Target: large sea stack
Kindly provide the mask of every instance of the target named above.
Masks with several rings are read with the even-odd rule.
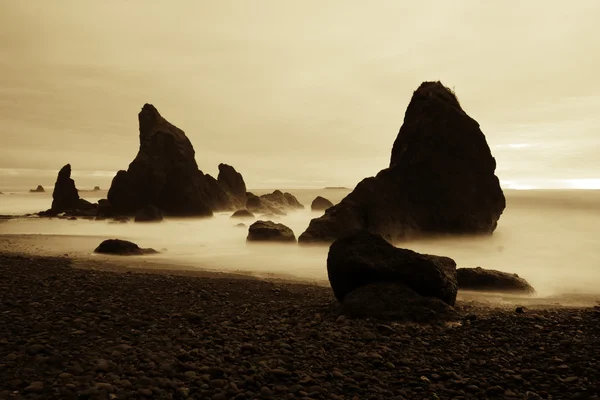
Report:
[[[328,209],[322,217],[312,220],[308,228],[299,238],[299,242],[329,242],[364,229],[379,234],[389,241],[395,241],[414,236],[437,234],[492,234],[505,207],[505,198],[495,173],[496,163],[478,123],[462,109],[454,93],[439,82],[424,82],[414,93],[405,114],[404,122],[394,143],[389,168],[382,170],[374,177],[367,178],[360,182],[352,192],[337,205]]]
[[[126,171],[119,171],[113,180],[107,196],[113,213],[120,214],[132,214],[144,207],[150,205],[157,207],[167,215],[180,216],[211,216],[213,211],[232,210],[245,207],[245,184],[240,174],[232,167],[223,164],[219,166],[219,180],[200,171],[195,160],[194,148],[184,132],[164,119],[153,105],[145,104],[139,114],[140,145],[139,152]]]

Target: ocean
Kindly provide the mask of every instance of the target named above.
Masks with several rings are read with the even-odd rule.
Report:
[[[498,228],[492,236],[428,239],[403,242],[395,245],[421,252],[452,257],[460,267],[481,267],[516,273],[530,281],[540,295],[571,293],[591,294],[600,293],[600,190],[505,190],[507,207],[499,222]],[[116,238],[134,241],[142,247],[151,247],[162,252],[158,255],[143,257],[143,262],[149,265],[168,265],[173,268],[196,269],[250,273],[263,276],[285,276],[297,279],[320,282],[327,280],[326,261],[328,247],[246,243],[247,229],[235,226],[240,222],[251,223],[230,218],[230,213],[219,213],[210,219],[167,219],[159,224],[114,223],[102,221],[27,218],[0,220],[0,248],[25,249],[42,254],[66,254],[77,257],[105,257],[93,254],[94,249],[103,239]],[[350,191],[343,189],[288,189],[307,207],[303,210],[292,212],[275,220],[289,226],[298,237],[306,228],[310,220],[322,214],[310,211],[310,202],[319,194],[336,204]],[[5,192],[0,198],[0,215],[20,215],[47,209],[51,202],[51,193]],[[93,192],[87,191],[79,194],[92,202],[107,196],[105,191]],[[272,190],[252,190],[258,195]]]

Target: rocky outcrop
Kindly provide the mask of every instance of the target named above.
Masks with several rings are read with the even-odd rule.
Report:
[[[336,298],[343,303],[348,294],[361,287],[376,283],[393,283],[405,285],[421,296],[436,298],[452,306],[455,304],[457,292],[456,265],[454,261],[448,257],[420,254],[413,251],[394,247],[380,236],[364,231],[336,240],[330,247],[327,260],[327,268],[329,280]]]
[[[453,307],[435,297],[423,297],[405,285],[397,283],[373,283],[356,289],[346,295],[343,301],[341,313],[352,318],[368,318],[423,323],[444,320],[453,320],[457,318],[457,314]]]
[[[506,292],[528,294],[533,294],[536,290],[524,279],[515,274],[492,270],[484,269],[480,267],[474,268],[461,268],[457,269],[457,276],[459,289],[464,290],[484,291],[493,292]]]
[[[283,224],[275,223],[271,221],[260,221],[260,220],[250,225],[248,234],[247,241],[252,242],[260,241],[279,242],[288,242],[295,243],[296,241],[295,235],[291,229]]]
[[[231,218],[253,218],[255,217],[253,213],[245,209],[241,209],[236,211],[231,215]]]
[[[74,181],[71,177],[71,168],[70,164],[65,164],[58,173],[52,196],[53,198],[52,204],[50,209],[44,212],[40,213],[40,215],[55,215],[64,212],[69,215],[95,215],[96,205],[80,198]]]
[[[245,192],[245,185],[241,176],[231,167],[224,164],[219,165],[220,179],[216,179],[198,169],[193,146],[183,131],[163,118],[155,107],[146,103],[139,114],[140,147],[136,157],[129,166],[128,171],[119,171],[113,180],[107,196],[115,214],[130,215],[148,205],[155,205],[167,215],[182,216],[211,216],[213,211],[231,210],[245,206],[245,198],[240,194]]]
[[[38,185],[36,189],[30,189],[29,192],[32,193],[44,193],[45,191],[45,190],[42,185]]]
[[[323,197],[319,196],[317,196],[313,201],[311,204],[311,210],[314,211],[324,211],[333,206],[333,203],[327,199]]]
[[[76,209],[80,198],[73,179],[71,179],[71,168],[70,164],[67,164],[59,171],[53,193],[53,200],[51,209],[57,211],[62,211],[72,209]]]
[[[135,215],[134,222],[159,222],[163,220],[163,214],[161,210],[156,207],[152,205],[148,205],[137,211]]]
[[[278,215],[286,215],[284,211],[303,209],[304,207],[297,199],[295,196],[290,193],[286,192],[285,193],[279,190],[275,190],[274,192],[258,196],[257,196],[252,193],[247,193],[246,208],[252,212],[263,213],[272,213]]]
[[[102,242],[93,252],[102,254],[123,255],[139,255],[152,254],[159,253],[155,250],[150,248],[141,248],[136,244],[132,242],[124,240],[116,239],[109,239]]]
[[[93,189],[93,191],[100,191],[101,190],[99,186],[95,186]]]
[[[322,217],[312,220],[308,228],[298,239],[302,242],[328,242],[363,229],[379,234],[389,241],[395,241],[410,237],[437,234],[489,234],[493,232],[505,207],[505,199],[495,172],[496,163],[478,123],[463,111],[454,93],[439,82],[425,82],[415,91],[406,111],[403,124],[393,145],[390,166],[377,174],[360,182],[352,192],[337,205],[328,209]]]

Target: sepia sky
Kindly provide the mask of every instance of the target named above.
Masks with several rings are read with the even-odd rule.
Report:
[[[118,169],[126,169],[138,150],[137,114],[145,102],[154,104],[164,117],[187,133],[195,147],[198,165],[204,172],[216,174],[218,162],[227,162],[242,172],[249,187],[296,187],[349,186],[387,166],[392,145],[413,90],[424,80],[439,80],[455,90],[465,110],[479,122],[498,161],[498,174],[507,187],[550,186],[567,179],[600,185],[600,25],[600,3],[596,0],[557,1],[543,0],[488,2],[476,0],[428,1],[292,0],[181,0],[170,2],[159,0],[1,0],[0,9],[0,189],[25,177],[52,185],[56,171],[69,161],[77,177],[106,185]]]

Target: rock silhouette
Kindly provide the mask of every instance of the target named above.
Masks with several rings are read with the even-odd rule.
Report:
[[[248,234],[247,241],[262,241],[285,242],[296,242],[295,236],[292,230],[288,227],[282,224],[271,222],[273,221],[265,221],[259,220],[250,225]]]
[[[274,192],[257,196],[249,192],[247,193],[246,208],[252,212],[256,212],[279,215],[285,215],[285,211],[303,209],[304,207],[297,199],[295,196],[290,193],[286,192],[285,193],[279,190],[275,190]]]
[[[457,276],[459,289],[469,290],[501,292],[511,292],[516,293],[531,294],[535,292],[534,288],[524,279],[515,274],[492,270],[484,269],[480,267],[474,268],[461,268],[457,269]]]
[[[505,198],[495,173],[496,163],[478,123],[462,109],[454,93],[439,82],[423,82],[415,92],[406,111],[403,124],[393,145],[390,166],[377,174],[360,182],[352,192],[338,204],[328,209],[322,217],[312,220],[308,228],[298,239],[302,242],[328,242],[363,229],[379,234],[391,242],[415,236],[439,234],[489,234],[493,232],[505,207]]]
[[[329,249],[327,260],[327,268],[329,280],[335,296],[342,304],[349,293],[361,287],[376,283],[395,283],[405,285],[422,296],[438,298],[452,307],[455,303],[457,293],[456,266],[454,261],[448,257],[420,254],[410,250],[397,248],[387,242],[381,236],[364,231],[336,240]]]
[[[109,239],[102,242],[93,252],[102,254],[125,255],[137,255],[152,254],[159,253],[155,250],[150,248],[141,248],[136,244],[132,242],[124,240],[116,239]]]
[[[327,199],[323,197],[319,196],[317,196],[313,201],[311,204],[311,210],[316,211],[324,211],[333,206],[333,203]]]
[[[168,215],[183,216],[212,216],[212,211],[229,210],[245,206],[245,198],[240,194],[245,192],[245,185],[241,176],[234,168],[223,164],[219,166],[219,180],[199,170],[195,158],[194,148],[184,132],[164,119],[153,105],[145,104],[139,114],[140,147],[136,157],[129,166],[127,171],[120,170],[113,180],[108,193],[110,204],[116,214],[130,215],[147,205],[154,205]]]
[[[70,212],[76,214],[88,214],[84,211],[94,210],[96,206],[85,200],[80,198],[74,181],[71,177],[71,164],[65,164],[58,173],[52,196],[53,198],[50,213]]]
[[[93,191],[100,191],[101,190],[99,186],[95,186],[93,189]]]
[[[32,193],[44,193],[45,191],[45,190],[42,185],[38,185],[36,189],[30,189],[29,192]]]
[[[231,216],[231,218],[254,218],[254,214],[251,212],[245,209],[241,209],[234,212]]]

